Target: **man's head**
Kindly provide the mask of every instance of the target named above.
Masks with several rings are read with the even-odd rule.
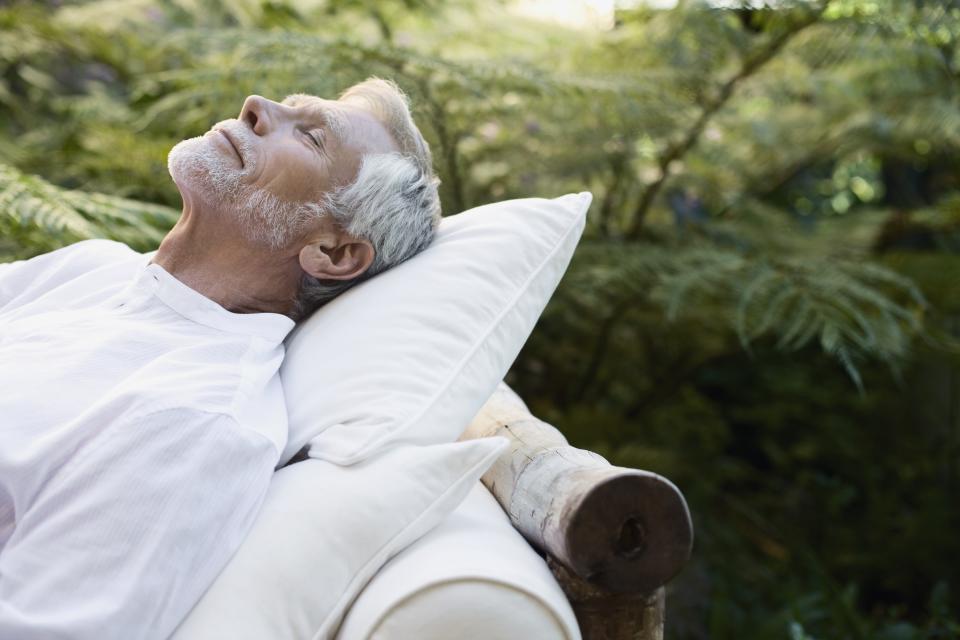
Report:
[[[293,315],[300,319],[347,288],[418,253],[431,242],[440,219],[440,206],[430,149],[411,118],[407,98],[393,82],[373,78],[349,88],[336,101],[300,94],[289,96],[279,104],[256,95],[247,98],[238,118],[219,122],[204,136],[182,141],[171,150],[167,165],[185,200],[193,200],[225,226],[237,226],[253,251],[296,253],[302,271]]]

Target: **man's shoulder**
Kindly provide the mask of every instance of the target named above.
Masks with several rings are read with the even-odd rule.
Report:
[[[113,264],[135,259],[143,255],[121,242],[99,238],[79,241],[74,243],[23,261],[2,265],[10,270],[9,275],[17,274],[24,279],[34,280],[54,274],[60,274],[60,278],[79,275],[107,264]]]
[[[14,263],[0,264],[0,309],[9,310],[22,306],[66,284],[79,281],[88,274],[105,269],[119,268],[118,274],[122,274],[144,259],[144,255],[137,252],[121,242],[103,239],[91,239],[77,242],[62,248]]]
[[[142,255],[122,242],[106,239],[96,238],[79,241],[51,252],[49,256],[57,261],[68,261],[74,265],[80,267],[85,266],[89,268]]]

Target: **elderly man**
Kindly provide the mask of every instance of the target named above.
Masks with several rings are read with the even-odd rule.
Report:
[[[27,261],[0,266],[0,640],[167,638],[230,559],[251,527],[286,442],[286,412],[278,372],[284,353],[283,340],[295,323],[351,285],[412,256],[430,244],[441,213],[429,147],[411,119],[406,98],[393,83],[374,78],[350,88],[337,101],[297,94],[277,103],[254,95],[246,99],[238,118],[219,122],[203,136],[182,141],[169,152],[169,171],[183,198],[183,214],[156,252],[140,255],[119,242],[88,240]],[[337,367],[337,362],[317,353],[317,367]]]

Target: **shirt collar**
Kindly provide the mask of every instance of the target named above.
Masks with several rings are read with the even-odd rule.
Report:
[[[220,330],[257,336],[276,343],[281,343],[295,325],[292,319],[282,314],[266,312],[258,313],[234,313],[186,285],[157,264],[149,262],[155,256],[156,251],[144,254],[144,262],[135,283],[135,288],[150,292],[179,314],[197,323]]]

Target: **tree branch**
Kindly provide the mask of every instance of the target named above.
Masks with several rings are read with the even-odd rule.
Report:
[[[629,226],[625,235],[629,239],[638,239],[650,207],[655,198],[670,175],[670,165],[683,157],[696,143],[711,118],[729,101],[738,85],[744,80],[750,77],[774,58],[792,38],[808,27],[818,22],[821,15],[829,4],[829,0],[789,28],[777,36],[753,55],[745,60],[740,70],[723,84],[714,98],[704,105],[698,118],[677,144],[670,144],[657,162],[659,171],[658,177],[643,190]]]

